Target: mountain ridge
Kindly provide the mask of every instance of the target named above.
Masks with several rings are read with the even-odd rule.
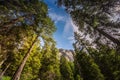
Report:
[[[74,61],[73,54],[74,56],[74,51],[73,50],[69,50],[60,48],[59,51],[59,53],[60,59],[63,55],[68,61],[72,61],[73,62]]]

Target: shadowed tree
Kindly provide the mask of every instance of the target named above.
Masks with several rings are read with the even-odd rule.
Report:
[[[59,6],[64,6],[66,11],[69,13],[72,18],[73,21],[79,29],[83,34],[83,35],[87,35],[87,37],[84,39],[87,39],[89,35],[89,37],[93,39],[93,43],[95,43],[99,42],[103,44],[114,44],[114,47],[116,47],[116,44],[119,48],[120,44],[120,40],[119,40],[120,38],[119,33],[120,27],[118,26],[120,26],[119,9],[118,9],[120,6],[119,0],[96,0],[98,1],[94,0],[74,0],[76,1],[72,0],[58,0],[58,2],[57,2]],[[113,45],[112,46],[113,48]]]
[[[94,59],[96,64],[98,65],[101,70],[101,73],[105,76],[105,80],[119,80],[120,78],[119,76],[118,78],[118,76],[120,72],[119,66],[120,66],[119,64],[120,60],[120,56],[115,49],[111,49],[106,46],[102,46],[99,50],[100,51],[91,48],[89,49],[90,53],[89,51],[90,56]],[[117,54],[119,55],[116,55]]]
[[[73,72],[74,68],[73,63],[68,61],[67,60],[63,55],[60,60],[60,70],[62,77],[61,75],[61,80],[74,80],[74,70]]]
[[[56,47],[55,48],[55,43],[51,42],[46,43],[46,41],[42,51],[41,65],[42,65],[40,69],[39,70],[39,76],[40,80],[61,80],[60,69],[59,67],[60,63],[58,57],[58,51]]]
[[[87,45],[86,46],[86,42],[84,40],[80,39],[79,35],[75,34],[75,39],[76,43],[75,41],[74,46],[76,54],[74,60],[75,58],[75,66],[76,68],[74,69],[78,69],[74,72],[77,72],[74,74],[77,76],[76,74],[79,74],[82,78],[87,80],[88,76],[90,80],[90,78],[93,78],[93,79],[92,80],[96,78],[98,78],[97,80],[100,80],[98,79],[103,80],[101,79],[105,80],[119,80],[119,77],[118,76],[120,71],[118,67],[120,66],[119,64],[120,58],[120,56],[116,49],[110,49],[109,46],[102,45],[98,47],[100,48],[97,49],[93,48]],[[89,74],[90,75],[86,74],[86,73],[86,69]],[[102,78],[102,76],[103,76],[105,77]],[[92,76],[93,73],[94,76]],[[92,77],[96,77],[94,78]],[[91,69],[93,70],[91,70],[90,69]],[[100,77],[101,75],[101,78]],[[90,70],[90,71],[90,72],[89,71]]]
[[[26,53],[26,55],[23,59],[20,66],[19,67],[16,71],[15,75],[13,76],[13,80],[19,80],[20,76],[21,73],[30,54],[33,46],[38,38],[39,37],[43,38],[44,40],[43,36],[46,36],[51,37],[54,31],[55,31],[55,27],[53,23],[49,17],[48,18],[47,11],[47,6],[42,2],[44,1],[34,0],[14,0],[10,1],[12,0],[5,1],[7,0],[2,0],[0,5],[0,9],[2,9],[2,11],[0,11],[0,19],[1,17],[0,24],[0,46],[2,46],[1,52],[5,52],[1,54],[0,55],[5,55],[5,60],[8,54],[9,55],[8,53],[13,53],[13,52],[15,48],[19,49],[19,48],[22,44],[24,41],[24,40],[28,35],[28,33],[33,33],[31,34],[36,35],[36,37],[31,44],[31,45],[28,49]],[[7,43],[8,45],[5,44]],[[8,46],[9,44],[9,48]]]

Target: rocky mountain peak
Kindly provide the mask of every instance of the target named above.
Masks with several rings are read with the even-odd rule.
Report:
[[[59,50],[60,55],[59,53],[60,58],[61,57],[63,56],[69,61],[74,61],[73,57],[74,51],[72,50],[60,49]]]

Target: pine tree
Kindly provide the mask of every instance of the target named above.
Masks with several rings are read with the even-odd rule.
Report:
[[[62,79],[63,80],[74,80],[74,70],[73,72],[74,68],[73,63],[72,62],[68,62],[66,58],[63,56],[62,55],[60,62],[60,70],[62,77],[61,75]]]
[[[77,53],[76,58],[77,56],[77,60],[81,68],[80,72],[81,70],[81,76],[82,76],[84,80],[89,80],[87,79],[94,80],[104,80],[104,78],[103,73],[102,75],[100,68],[99,70],[99,66],[95,63],[93,59],[89,58],[91,57],[89,56],[85,53],[83,52],[79,52],[81,53]]]
[[[58,51],[55,47],[53,42],[53,44],[51,43],[53,45],[48,44],[50,43],[45,43],[45,44],[42,51],[41,66],[41,68],[39,70],[39,78],[42,80],[62,80],[60,78],[59,63],[58,55]]]
[[[34,48],[34,44],[39,36],[40,37],[44,39],[45,39],[45,36],[50,37],[51,37],[54,31],[55,31],[55,27],[53,23],[49,17],[48,18],[47,11],[47,5],[42,2],[44,1],[35,0],[37,1],[32,0],[28,1],[24,0],[12,0],[14,1],[7,0],[9,1],[2,0],[4,1],[0,1],[1,2],[3,2],[0,5],[0,9],[3,9],[3,11],[0,11],[0,16],[1,20],[0,27],[0,46],[2,46],[0,55],[3,57],[0,56],[0,59],[3,59],[3,61],[0,61],[1,66],[3,66],[3,62],[6,60],[9,60],[8,56],[9,57],[10,55],[14,55],[14,50],[16,50],[16,54],[19,53],[19,50],[21,46],[22,46],[25,41],[23,40],[27,39],[28,35],[30,37],[29,33],[30,34],[37,36],[35,40],[33,40],[33,43],[29,47],[26,53],[26,55],[21,63],[20,67],[19,67],[14,76],[15,79],[18,75],[18,79],[17,80],[19,79],[22,71],[29,56],[31,52],[32,48],[33,46]]]
[[[104,80],[105,79],[103,74],[102,74],[100,69],[98,65],[95,63],[94,59],[90,56],[89,51],[89,47],[86,47],[86,44],[83,42],[85,41],[80,40],[78,35],[75,35],[76,42],[73,44],[75,50],[75,54],[76,53],[74,58],[75,62],[74,60],[75,68],[75,78],[78,76],[82,76],[80,77],[84,79],[82,80],[89,80],[87,79],[94,80]],[[82,43],[80,42],[82,41]],[[77,69],[79,70],[76,70]]]
[[[26,79],[30,79],[30,80],[34,79],[38,77],[38,72],[41,64],[40,63],[40,56],[41,58],[40,49],[40,42],[38,39],[35,45],[34,45],[32,50],[27,61],[25,66],[23,70],[21,75],[21,79],[20,80]],[[10,62],[11,64],[8,69],[5,73],[5,76],[10,76],[11,78],[17,69],[19,65],[22,61],[23,58],[31,45],[32,42],[30,41],[35,39],[31,36],[30,38],[30,36],[24,41],[23,45],[20,46],[18,51],[17,49],[13,51],[15,52],[10,55],[9,56],[8,60],[5,61],[3,66],[2,67],[3,69],[5,65],[6,67]],[[16,53],[17,51],[17,55]]]
[[[85,35],[84,40],[88,39],[88,37],[92,38],[93,42],[97,44],[98,42],[103,44],[107,44],[107,45],[112,43],[113,45],[113,42],[115,47],[117,45],[119,48],[120,44],[119,38],[118,34],[119,36],[118,30],[120,29],[119,27],[120,23],[119,25],[120,19],[119,21],[119,16],[116,17],[116,20],[112,18],[116,16],[114,15],[119,15],[119,10],[116,9],[119,8],[119,0],[96,0],[98,1],[92,0],[75,0],[77,1],[71,0],[58,0],[58,6],[63,5],[68,13],[69,13],[72,18],[73,22],[75,23],[78,28],[81,33],[82,31],[82,35]]]
[[[11,0],[5,1],[7,0],[2,0],[1,2],[0,0],[1,5],[0,3],[0,10],[1,8],[0,15],[0,46],[2,46],[0,50],[0,60],[4,60],[3,61],[0,61],[0,63],[4,62],[8,56],[7,57],[8,53],[12,53],[12,51],[17,47],[15,46],[19,46],[27,35],[28,31],[29,30],[30,30],[29,33],[32,31],[34,31],[34,33],[40,33],[43,27],[44,27],[44,29],[47,27],[44,26],[51,27],[49,26],[53,27],[53,25],[51,24],[49,24],[51,20],[50,20],[47,15],[47,6],[41,1],[37,0],[33,1],[21,0],[15,0],[9,1]],[[48,20],[49,19],[49,23],[48,24],[46,23]],[[51,30],[52,32],[53,28],[51,28]],[[48,31],[45,32],[50,32],[50,30]]]
[[[99,51],[96,50],[91,48],[90,50],[89,48],[90,54],[95,61],[95,62],[99,67],[101,69],[101,73],[105,76],[105,80],[119,80],[120,78],[118,76],[120,71],[119,67],[120,65],[119,64],[120,60],[120,56],[115,49],[111,49],[106,46],[102,46],[99,50]]]
[[[12,78],[14,80],[19,80],[20,78],[20,76],[25,65],[27,60],[28,59],[33,48],[38,38],[38,36],[36,36],[34,40],[33,40],[31,45],[30,46],[23,59],[21,63],[15,73]]]

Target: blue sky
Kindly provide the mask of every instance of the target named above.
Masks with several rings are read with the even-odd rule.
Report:
[[[77,30],[76,26],[74,25],[70,17],[65,11],[64,9],[59,7],[59,8],[55,5],[55,1],[57,0],[44,0],[44,1],[48,6],[49,10],[48,8],[49,13],[48,14],[54,22],[56,27],[57,27],[57,30],[54,34],[54,38],[57,43],[57,48],[69,49],[73,49],[72,44],[74,41],[74,39],[73,34],[74,36],[73,32]]]

